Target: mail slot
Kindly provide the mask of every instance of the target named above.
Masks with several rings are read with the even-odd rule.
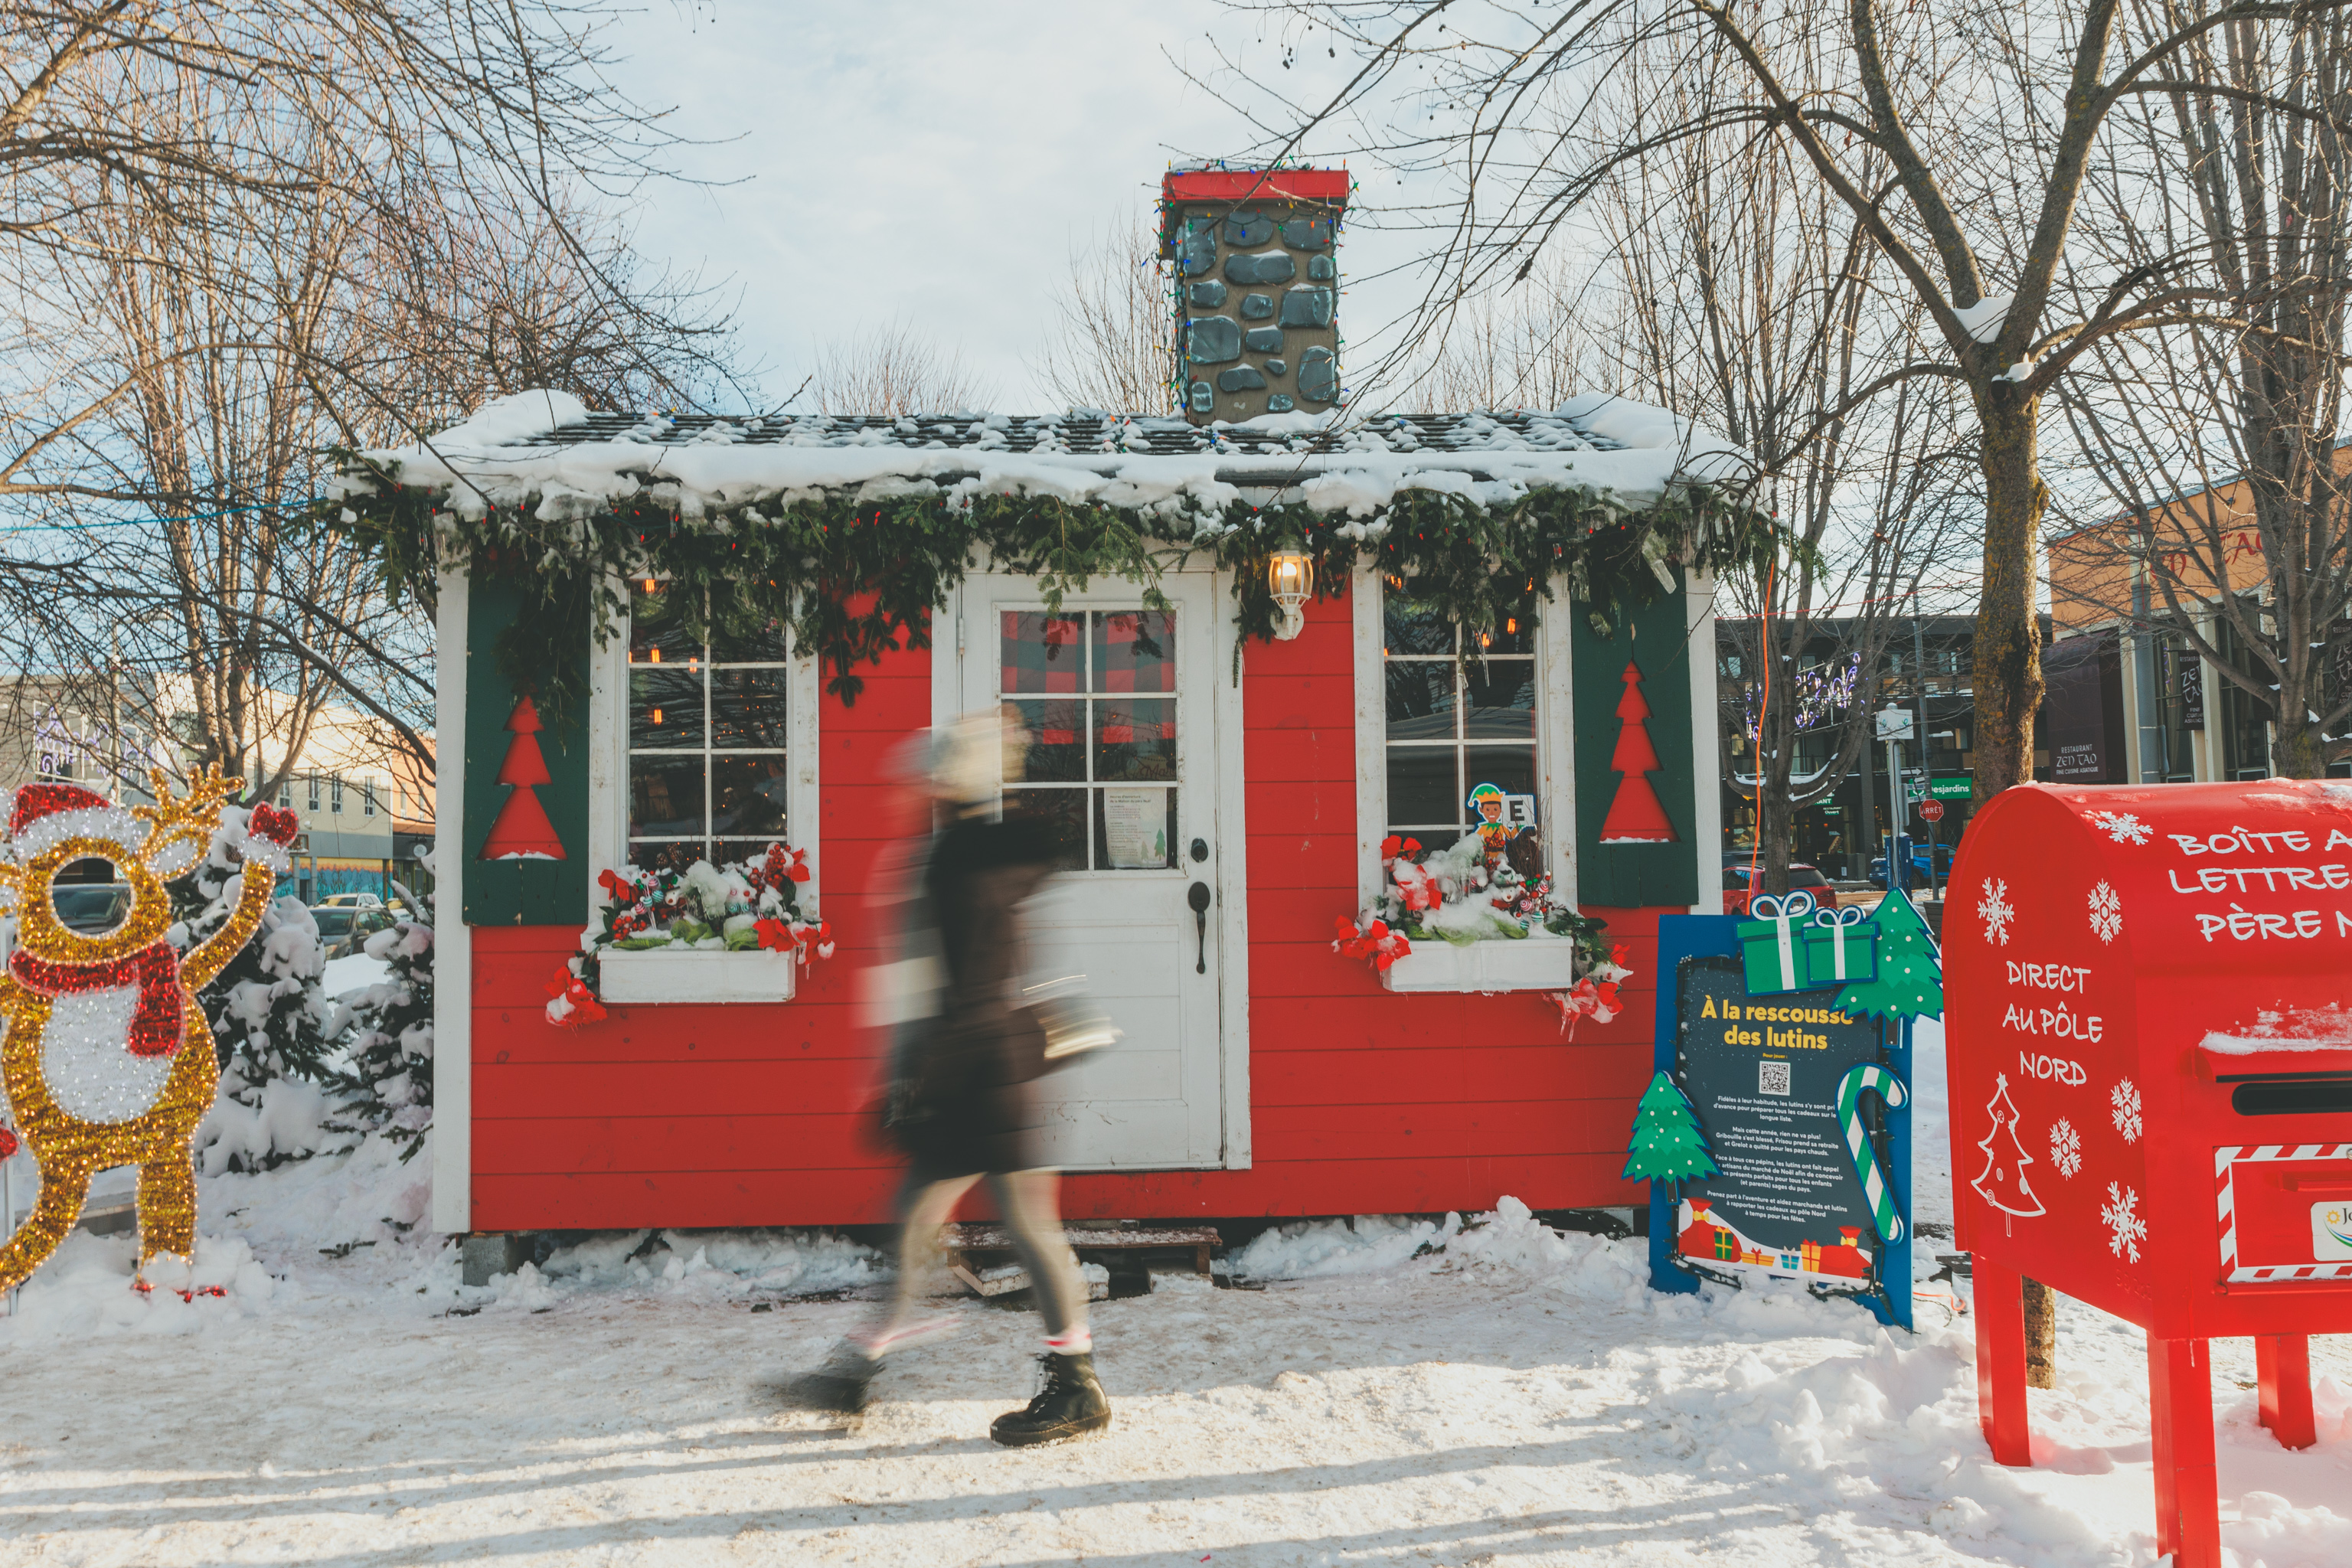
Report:
[[[1950,879],[1944,929],[1950,1110],[1958,1242],[1974,1255],[1981,1420],[1998,1459],[2028,1464],[2020,1275],[2032,1278],[2147,1330],[2154,1415],[2159,1552],[2178,1552],[2182,1568],[2220,1562],[2207,1345],[2213,1336],[2255,1337],[2263,1419],[2289,1447],[2313,1442],[2306,1336],[2352,1331],[2352,785],[2276,780],[2154,788],[2027,785],[2002,793],[1972,823]]]

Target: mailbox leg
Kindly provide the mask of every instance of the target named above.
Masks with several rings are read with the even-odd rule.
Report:
[[[2147,1342],[2158,1555],[2173,1554],[2176,1568],[2221,1568],[2215,1443],[2207,1346],[2203,1340],[2150,1338]]]
[[[2261,1419],[2284,1448],[2298,1449],[2311,1447],[2316,1442],[2306,1335],[2277,1335],[2255,1337]]]
[[[2021,1276],[1979,1255],[1972,1260],[1979,1422],[1997,1463],[2022,1468],[2031,1464],[2027,1410],[2025,1340]]]

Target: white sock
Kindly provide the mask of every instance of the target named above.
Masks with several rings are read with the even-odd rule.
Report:
[[[1077,1325],[1058,1335],[1046,1337],[1045,1342],[1049,1352],[1063,1355],[1089,1354],[1092,1348],[1090,1329],[1085,1325]]]

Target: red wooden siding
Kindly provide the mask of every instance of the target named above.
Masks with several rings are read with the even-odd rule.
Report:
[[[1244,1171],[1076,1176],[1065,1187],[1072,1216],[1292,1215],[1487,1208],[1507,1193],[1538,1207],[1633,1204],[1639,1189],[1618,1179],[1634,1102],[1650,1072],[1656,910],[1599,911],[1631,951],[1625,1014],[1562,1039],[1555,1007],[1542,996],[1392,995],[1328,948],[1332,921],[1356,899],[1351,609],[1342,602],[1309,605],[1307,627],[1295,641],[1247,647],[1244,676],[1253,1168]],[[473,1223],[478,1229],[841,1224],[887,1219],[897,1164],[869,1136],[875,1045],[855,1019],[856,973],[873,954],[877,929],[859,897],[878,850],[869,795],[898,738],[929,723],[929,653],[898,654],[872,670],[854,709],[827,699],[821,723],[824,910],[845,936],[835,959],[805,971],[800,997],[785,1006],[616,1008],[604,1025],[563,1032],[543,1023],[544,983],[578,941],[570,929],[475,929]]]

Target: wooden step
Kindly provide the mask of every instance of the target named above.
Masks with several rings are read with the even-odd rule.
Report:
[[[1089,1252],[1126,1252],[1157,1250],[1187,1250],[1192,1253],[1196,1273],[1209,1277],[1213,1252],[1222,1242],[1213,1227],[1150,1227],[1108,1225],[1079,1225],[1064,1227],[1066,1242],[1082,1258]],[[940,1243],[954,1260],[966,1254],[1013,1251],[1010,1233],[999,1224],[961,1223],[946,1226]]]

